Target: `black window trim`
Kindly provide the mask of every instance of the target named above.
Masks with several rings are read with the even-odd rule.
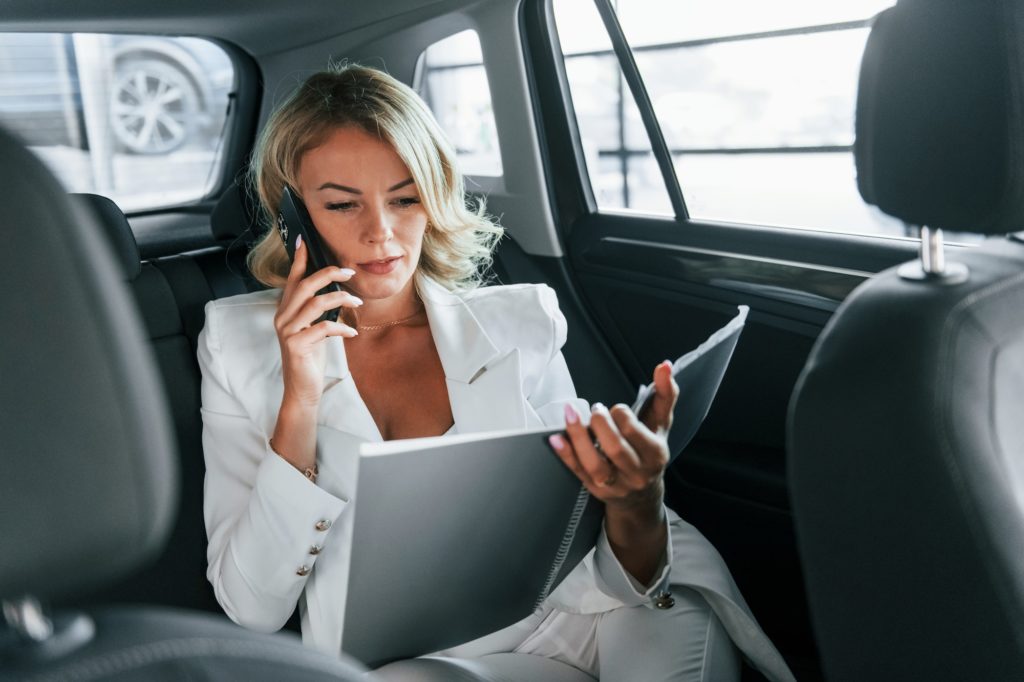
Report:
[[[675,217],[679,220],[685,221],[690,218],[674,167],[672,156],[656,116],[633,53],[627,41],[610,0],[593,0],[607,31],[619,63],[622,75],[630,89],[650,141],[652,150],[663,179]],[[620,93],[619,102],[619,118],[623,120],[624,93]],[[624,147],[624,126],[619,125],[620,148]],[[629,158],[623,156],[621,163],[626,164]],[[624,172],[624,184],[626,186],[628,174]],[[628,188],[624,196],[628,201]]]

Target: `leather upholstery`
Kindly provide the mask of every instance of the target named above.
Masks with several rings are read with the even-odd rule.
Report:
[[[876,18],[862,61],[857,105],[855,153],[859,189],[865,201],[910,224],[952,230],[996,234],[1019,230],[1024,220],[1024,105],[1024,52],[1019,48],[1024,36],[1024,3],[1007,0],[903,0]]]
[[[135,272],[128,282],[158,368],[162,387],[171,415],[177,446],[175,450],[181,485],[169,541],[154,561],[100,591],[75,595],[74,604],[92,604],[112,602],[157,604],[196,609],[222,614],[205,575],[207,542],[203,517],[203,482],[205,473],[201,440],[200,399],[200,378],[196,357],[196,341],[204,323],[203,309],[208,300],[246,292],[245,283],[228,269],[223,248],[216,248],[138,263],[138,250],[134,248]],[[96,195],[71,195],[95,211],[108,238],[113,244],[135,244],[128,221],[114,202]],[[122,248],[121,257],[130,258],[129,248]]]
[[[108,607],[89,614],[96,634],[89,645],[49,661],[24,657],[0,658],[0,682],[30,680],[60,680],[136,682],[208,681],[271,682],[343,682],[363,679],[364,668],[350,659],[330,657],[302,646],[297,636],[290,634],[259,634],[248,631],[226,620],[181,611],[134,607]]]
[[[0,459],[0,537],[4,538],[4,558],[0,563],[0,598],[13,601],[29,594],[47,601],[68,600],[113,582],[158,552],[164,544],[174,515],[178,479],[166,400],[138,313],[122,280],[130,276],[111,254],[118,235],[105,236],[95,217],[105,215],[118,230],[128,226],[108,205],[99,213],[68,197],[39,161],[8,134],[0,130],[0,181],[9,193],[5,226],[12,255],[0,276],[0,313],[7,323],[0,360],[0,436],[4,445]],[[0,626],[0,679],[152,679],[354,680],[365,670],[349,660],[323,656],[305,649],[294,637],[250,633],[224,619],[149,608],[130,608],[75,614],[62,610],[49,614],[55,633],[37,644],[16,636],[11,628]],[[177,315],[149,320],[173,330]],[[150,581],[148,589],[173,590],[176,585]],[[183,353],[192,354],[183,338]]]
[[[7,597],[28,593],[47,598],[61,597],[116,578],[159,551],[170,527],[177,490],[177,475],[172,458],[174,440],[150,351],[106,239],[90,213],[74,205],[42,163],[5,132],[0,132],[0,183],[5,189],[5,247],[8,257],[0,273],[0,316],[4,321],[3,352],[0,356],[0,442],[4,443],[0,467],[0,537],[4,538],[4,560],[0,562],[0,596]]]
[[[94,194],[81,193],[71,195],[73,201],[79,202],[88,210],[93,212],[99,225],[109,240],[115,258],[124,270],[124,280],[131,281],[138,277],[141,271],[139,250],[133,233],[124,214],[114,201],[106,197]]]
[[[893,268],[870,280],[847,299],[819,339],[795,391],[789,426],[790,487],[814,625],[828,680],[1024,680],[1024,486],[1024,422],[1019,411],[1024,402],[1024,244],[998,240],[956,257],[971,269],[970,281],[954,287],[902,280]]]
[[[211,216],[211,228],[214,238],[219,241],[230,241],[246,234],[251,242],[262,233],[259,217],[260,213],[258,200],[248,188],[245,180],[236,180],[223,193],[215,206]]]
[[[955,261],[968,267],[968,281],[953,285],[938,278],[903,280],[895,268],[882,272],[854,291],[836,312],[811,353],[791,400],[788,438],[790,487],[813,622],[827,680],[1024,680],[1024,419],[1024,243],[994,237],[978,248],[957,250]],[[996,0],[969,2],[904,0],[877,20],[865,56],[858,106],[857,161],[864,198],[905,220],[964,231],[993,232],[1022,224],[1024,187],[1020,154],[1024,74],[1018,67],[1022,3]]]

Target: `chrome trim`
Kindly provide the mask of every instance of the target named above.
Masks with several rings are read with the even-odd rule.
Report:
[[[686,246],[671,245],[639,240],[635,240],[617,237],[608,237],[601,240],[609,242],[626,243],[639,246],[652,247],[677,251],[683,251],[712,256],[799,268],[866,278],[872,277],[875,273],[864,271],[812,264],[803,262],[772,258]]]
[[[969,279],[969,270],[964,264],[955,262],[946,262],[945,257],[942,230],[923,225],[918,227],[921,242],[918,260],[906,263],[899,268],[898,272],[901,278],[908,280],[951,285],[959,284]]]
[[[656,252],[664,261],[659,269],[657,257],[650,261],[651,274],[676,277],[687,282],[725,289],[816,309],[831,311],[854,289],[875,273],[687,246],[681,246],[617,237],[605,237],[600,242],[609,247],[640,248]],[[611,267],[622,267],[600,251],[588,255],[588,260],[594,263]]]
[[[945,271],[945,263],[942,230],[937,228],[933,229],[927,226],[921,225],[920,230],[921,246],[920,251],[922,268],[926,273],[940,275]]]
[[[3,601],[3,613],[6,623],[22,637],[35,642],[42,642],[47,640],[53,635],[54,629],[52,621],[45,614],[38,600],[30,596],[26,596],[19,599]]]

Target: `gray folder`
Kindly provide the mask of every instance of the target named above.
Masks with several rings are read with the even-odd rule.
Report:
[[[523,431],[471,434],[362,444],[354,454],[341,434],[323,425],[318,430],[318,449],[330,457],[347,459],[345,475],[356,482],[351,506],[339,520],[352,535],[345,598],[342,650],[373,667],[395,660],[423,655],[469,641],[512,624],[529,615],[594,546],[601,527],[604,506],[590,497],[550,448],[546,437],[563,429],[547,427]],[[673,374],[682,388],[669,438],[670,452],[674,458],[692,438],[709,410],[747,316],[747,308],[741,305],[739,315],[700,346],[674,362]],[[641,387],[633,410],[638,411],[650,396],[653,386]]]

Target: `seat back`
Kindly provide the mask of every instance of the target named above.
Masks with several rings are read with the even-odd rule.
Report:
[[[863,60],[858,98],[856,155],[859,185],[864,199],[911,224],[925,226],[924,263],[881,272],[849,296],[822,333],[797,384],[790,407],[788,435],[790,487],[815,632],[828,680],[1024,680],[1024,404],[1024,245],[1017,238],[991,237],[982,247],[958,250],[943,267],[937,228],[1000,235],[1024,225],[1024,55],[1024,8],[1020,2],[929,0],[902,0],[876,19]]]
[[[200,397],[201,378],[196,357],[197,338],[202,328],[205,303],[216,298],[247,292],[247,279],[234,271],[245,262],[230,264],[225,248],[212,248],[140,263],[139,253],[130,225],[118,206],[108,198],[90,194],[71,195],[76,202],[95,216],[108,239],[143,322],[146,337],[158,368],[162,394],[169,408],[176,444],[175,457],[180,476],[180,490],[170,536],[162,551],[153,561],[100,591],[77,597],[78,604],[125,603],[156,604],[223,613],[205,576],[207,541],[203,516],[203,484],[205,472],[201,438]]]
[[[70,199],[40,161],[5,132],[0,130],[0,182],[5,189],[5,225],[11,257],[0,273],[0,312],[6,324],[0,356],[0,500],[0,535],[5,541],[0,566],[0,598],[4,622],[0,627],[0,676],[4,679],[151,679],[355,680],[364,669],[350,662],[305,649],[293,636],[253,634],[221,618],[143,608],[95,609],[88,613],[48,610],[40,603],[67,601],[112,584],[160,553],[172,526],[178,482],[174,439],[165,396],[141,319],[123,280],[143,271],[130,255],[132,239],[105,238],[94,211]]]
[[[40,161],[4,132],[0,132],[0,183],[5,189],[4,229],[9,258],[0,272],[0,317],[5,322],[0,357],[0,453],[0,537],[4,537],[4,559],[0,561],[0,598],[15,598],[26,593],[53,600],[97,587],[131,570],[160,551],[172,524],[179,476],[173,462],[174,436],[152,356],[110,247],[92,216],[73,204]]]

